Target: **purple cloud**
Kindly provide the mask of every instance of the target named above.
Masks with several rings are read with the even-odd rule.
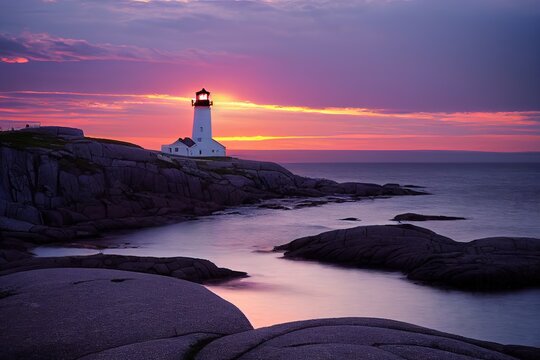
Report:
[[[217,58],[236,57],[222,52],[213,52],[197,49],[187,49],[181,52],[175,53],[127,45],[99,44],[93,44],[85,40],[56,37],[45,33],[30,33],[26,32],[16,36],[5,34],[0,34],[0,59],[5,63],[22,62],[26,61],[16,61],[16,59],[25,59],[33,61],[43,61],[58,62],[99,60],[118,61],[133,61],[167,63],[184,63],[189,62],[205,63],[212,59]]]
[[[427,0],[303,1],[242,2],[168,1],[59,1],[48,3],[36,0],[0,1],[0,32],[9,34],[0,44],[1,57],[13,62],[18,58],[31,60],[23,66],[0,63],[1,89],[39,89],[184,93],[199,83],[242,99],[275,104],[323,107],[340,106],[364,107],[402,111],[517,111],[540,110],[540,45],[540,3],[535,0],[465,0],[439,1]],[[43,35],[46,39],[26,39],[23,33]],[[102,63],[107,60],[113,60],[122,64]],[[210,65],[201,71],[201,64]]]

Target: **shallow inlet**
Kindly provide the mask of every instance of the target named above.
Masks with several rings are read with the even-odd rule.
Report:
[[[539,183],[540,165],[475,164],[304,164],[286,166],[294,172],[311,176],[332,178],[339,181],[390,182],[423,185],[435,195],[368,200],[286,211],[243,207],[202,219],[110,237],[95,243],[116,248],[102,250],[106,253],[158,256],[189,256],[209,259],[218,265],[248,272],[251,277],[208,288],[238,306],[256,327],[294,320],[325,317],[362,316],[391,318],[465,336],[497,342],[540,346],[540,289],[485,294],[435,288],[409,282],[401,273],[372,270],[351,269],[311,262],[285,260],[278,254],[265,251],[296,238],[332,229],[363,225],[392,223],[389,219],[400,213],[412,211],[420,213],[468,217],[463,221],[422,222],[418,224],[460,241],[496,235],[540,236]],[[96,253],[88,249],[42,247],[35,250],[41,256]],[[361,222],[339,221],[345,217],[359,217]]]

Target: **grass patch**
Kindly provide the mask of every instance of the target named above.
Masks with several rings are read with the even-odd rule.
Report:
[[[117,140],[101,138],[85,137],[85,139],[86,139],[102,143],[109,144],[121,145],[126,146],[138,148],[142,149],[142,147],[138,145],[131,143]]]
[[[5,131],[0,133],[0,145],[18,149],[25,149],[35,147],[49,149],[62,149],[67,142],[60,138],[51,135],[20,131]]]

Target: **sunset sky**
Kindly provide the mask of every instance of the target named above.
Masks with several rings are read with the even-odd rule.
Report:
[[[88,136],[106,137],[130,141],[152,149],[182,136],[190,136],[193,110],[189,101],[202,86],[212,92],[214,136],[230,149],[427,150],[540,151],[540,0],[450,0],[252,1],[126,0],[4,0],[0,2],[0,123],[37,121],[42,124],[81,127]]]

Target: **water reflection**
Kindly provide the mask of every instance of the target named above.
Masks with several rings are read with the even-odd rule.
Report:
[[[330,229],[350,227],[350,222],[337,220],[354,214],[363,219],[362,224],[382,223],[373,219],[388,219],[396,210],[391,205],[399,206],[395,198],[367,203],[329,204],[321,207],[290,211],[244,208],[239,209],[241,214],[215,216],[199,220],[115,236],[99,243],[116,245],[123,244],[130,247],[99,250],[85,249],[61,249],[63,256],[72,253],[81,254],[102,253],[148,256],[189,256],[209,259],[219,265],[248,272],[251,277],[218,286],[208,286],[212,291],[239,307],[256,327],[297,320],[326,317],[361,316],[391,318],[475,338],[507,343],[539,345],[540,290],[527,290],[509,293],[481,294],[439,289],[416,284],[405,279],[401,273],[372,270],[351,269],[311,262],[284,260],[279,253],[268,252],[274,245]],[[59,254],[59,249],[39,248],[38,253],[42,256]]]

